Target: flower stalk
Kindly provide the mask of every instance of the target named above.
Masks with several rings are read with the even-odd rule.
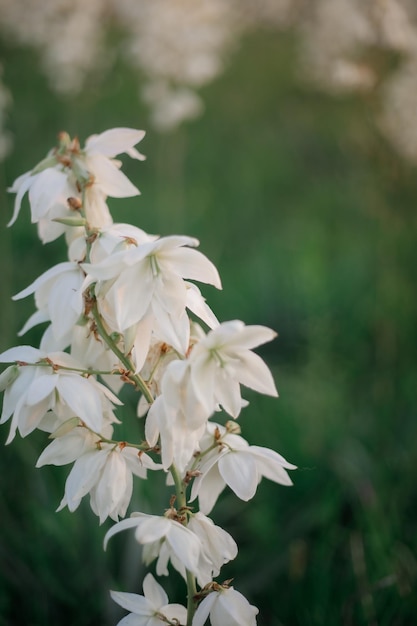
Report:
[[[0,376],[0,390],[5,392],[0,424],[10,421],[9,444],[18,432],[23,438],[38,428],[49,433],[49,442],[40,455],[36,466],[72,464],[59,508],[77,509],[83,497],[89,495],[91,507],[101,523],[109,517],[115,522],[105,536],[104,545],[117,532],[133,528],[146,565],[155,560],[157,577],[169,575],[168,563],[182,575],[186,586],[186,605],[171,604],[162,586],[148,573],[143,580],[143,595],[112,591],[112,598],[132,615],[128,622],[148,626],[158,621],[175,626],[203,626],[209,615],[212,626],[255,626],[257,609],[227,583],[215,582],[224,564],[236,558],[239,549],[230,534],[207,517],[226,485],[245,502],[253,497],[262,476],[284,485],[292,484],[287,470],[296,469],[274,450],[248,444],[235,420],[247,403],[242,397],[242,386],[272,396],[278,395],[270,370],[254,349],[275,337],[274,331],[262,326],[247,326],[239,320],[219,322],[195,282],[221,289],[221,280],[214,264],[198,250],[198,240],[182,235],[156,237],[133,225],[114,223],[107,204],[107,198],[137,196],[140,191],[127,179],[116,156],[124,152],[141,161],[144,157],[135,148],[145,132],[122,127],[89,137],[82,149],[78,139],[61,132],[58,146],[32,170],[18,178],[11,189],[17,194],[11,225],[20,213],[22,197],[29,191],[31,217],[43,244],[65,235],[68,259],[46,271],[13,299],[34,295],[36,309],[19,334],[40,323],[47,324],[39,348],[26,345],[13,347],[0,354],[0,363],[10,364]],[[137,479],[148,480],[154,471],[170,473],[176,490],[165,513],[152,515],[137,511],[126,517]],[[117,438],[119,391],[128,383],[140,394],[136,416],[143,417],[146,441],[130,442]],[[226,414],[224,425],[213,420],[214,416]],[[155,453],[160,462],[154,461],[148,453]]]

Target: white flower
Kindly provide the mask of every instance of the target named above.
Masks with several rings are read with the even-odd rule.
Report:
[[[161,394],[151,406],[149,410],[145,425],[145,432],[146,438],[150,445],[156,445],[159,435],[161,439],[161,450],[163,467],[167,469],[174,462],[181,473],[184,471],[193,454],[198,447],[198,442],[204,433],[207,416],[201,404],[193,392],[192,386],[187,384],[190,374],[190,367],[187,361],[174,360],[168,365],[161,381]]]
[[[160,469],[160,465],[154,463],[148,455],[128,446],[110,444],[101,442],[98,450],[97,446],[81,455],[75,462],[66,482],[64,497],[58,509],[59,511],[66,506],[72,512],[78,508],[82,498],[90,492],[90,504],[94,513],[99,516],[100,524],[108,517],[118,522],[119,517],[124,517],[132,496],[133,484],[132,474],[145,480],[148,468],[154,470]],[[61,447],[65,447],[67,435],[61,439]]]
[[[200,538],[186,527],[174,520],[163,516],[148,515],[144,513],[133,513],[131,517],[115,524],[107,533],[104,540],[104,547],[106,548],[108,540],[115,534],[127,528],[135,528],[135,539],[147,549],[144,553],[145,562],[149,563],[158,556],[156,571],[158,575],[168,575],[167,563],[170,559],[175,569],[185,578],[185,568],[197,576],[200,556],[202,548]]]
[[[101,438],[98,434],[92,432],[87,428],[83,426],[78,418],[74,417],[67,420],[60,425],[57,430],[50,436],[53,440],[43,451],[37,461],[36,467],[41,467],[47,464],[51,464],[59,466],[67,464],[75,461],[87,452],[96,450]],[[110,424],[104,426],[102,430],[101,435],[110,438],[113,430]]]
[[[148,573],[145,577],[143,583],[144,596],[131,593],[111,591],[110,593],[113,600],[131,613],[119,622],[119,626],[160,626],[168,620],[172,623],[185,624],[187,619],[187,612],[186,608],[178,604],[168,604],[168,597],[162,587],[157,583],[152,574]]]
[[[120,170],[121,162],[113,159],[117,154],[126,153],[133,158],[141,160],[145,158],[133,147],[145,137],[145,131],[126,128],[116,128],[105,131],[100,134],[90,136],[86,141],[84,150],[75,153],[72,159],[71,166],[76,177],[81,177],[89,181],[88,187],[94,194],[99,193],[104,197],[108,196],[115,197],[128,197],[139,195],[139,191]]]
[[[54,218],[63,218],[71,215],[67,202],[69,197],[78,195],[77,189],[59,163],[51,155],[49,167],[37,173],[27,172],[16,179],[9,191],[17,194],[14,207],[14,213],[7,226],[13,225],[19,214],[22,200],[26,192],[29,192],[29,199],[31,211],[31,221],[38,224],[38,231],[43,244],[52,241],[61,235],[67,229],[64,225],[51,221]]]
[[[37,324],[47,321],[51,321],[51,331],[58,344],[64,348],[69,345],[73,328],[82,314],[84,305],[82,295],[82,287],[85,276],[77,263],[71,262],[62,262],[46,271],[30,285],[14,296],[12,300],[18,300],[34,293],[37,310],[28,320],[19,333],[20,336]]]
[[[198,311],[194,304],[195,296],[187,296],[187,285],[183,278],[197,280],[221,288],[220,278],[214,265],[200,252],[192,248],[199,244],[196,239],[184,236],[169,236],[142,244],[124,251],[114,253],[99,263],[81,265],[88,275],[86,284],[97,281],[96,292],[100,309],[104,318],[115,322],[116,330],[123,333],[135,325],[140,325],[139,333],[141,338],[142,350],[147,350],[150,344],[152,330],[154,329],[159,339],[171,345],[182,354],[186,353],[189,343],[189,321],[185,311],[188,304]],[[145,361],[143,357],[138,359],[140,369]]]
[[[278,453],[270,449],[258,446],[250,446],[247,441],[238,435],[227,432],[225,428],[212,422],[207,425],[207,430],[210,436],[204,438],[204,444],[200,444],[202,450],[208,449],[215,441],[220,446],[203,457],[197,468],[201,473],[193,482],[191,494],[191,502],[198,496],[200,509],[203,513],[207,514],[211,511],[221,492],[227,484],[241,500],[247,501],[255,495],[257,487],[262,478],[265,477],[277,483],[289,486],[293,484],[286,469],[296,469],[296,466],[288,462]],[[214,440],[213,436],[216,430],[221,435]]]
[[[256,626],[256,616],[259,611],[255,606],[249,604],[246,598],[232,587],[228,588],[223,588],[219,591],[214,591],[204,598],[197,609],[193,619],[192,626],[203,626],[210,615],[211,626]]]
[[[211,415],[219,403],[233,418],[238,417],[243,403],[240,392],[240,383],[258,392],[273,396],[278,396],[276,388],[270,371],[264,362],[252,349],[274,338],[277,334],[270,329],[262,326],[245,326],[243,322],[236,320],[222,323],[194,345],[190,358],[192,370],[192,380],[195,393],[206,408],[207,414]]]
[[[110,402],[122,404],[105,386],[97,382],[93,377],[85,378],[76,370],[83,370],[83,366],[65,352],[47,353],[28,346],[19,346],[8,350],[0,354],[0,362],[16,362],[19,366],[19,373],[15,380],[6,388],[0,424],[5,422],[13,415],[7,443],[13,441],[17,428],[23,438],[41,425],[42,420],[49,411],[54,411],[57,417],[65,420],[72,415],[80,418],[88,427],[97,432],[101,431],[103,424],[103,415]]]
[[[138,227],[129,224],[121,223],[114,223],[109,226],[102,228],[91,246],[90,257],[90,262],[95,265],[112,254],[116,252],[124,251],[131,248],[136,247],[141,244],[156,240],[159,237],[147,233]]]
[[[187,527],[191,530],[200,538],[202,546],[199,567],[198,581],[201,587],[211,582],[212,578],[218,576],[223,565],[236,557],[238,552],[237,546],[230,534],[220,527],[215,525],[212,520],[201,513],[202,512],[198,512],[192,516]]]
[[[121,162],[114,159],[115,156],[124,152],[133,158],[141,160],[145,158],[134,147],[145,135],[145,131],[126,128],[116,128],[88,138],[84,150],[80,149],[77,139],[72,141],[65,133],[61,135],[59,149],[50,152],[47,156],[33,171],[27,172],[16,179],[9,191],[16,193],[16,197],[13,216],[8,225],[12,226],[19,214],[23,197],[28,191],[31,210],[32,223],[38,223],[39,236],[44,243],[54,240],[69,228],[51,220],[61,218],[71,215],[67,202],[68,197],[80,198],[79,185],[81,181],[88,184],[86,188],[86,200],[84,209],[91,227],[99,227],[111,224],[112,220],[105,200],[107,196],[116,197],[126,197],[138,195],[139,191],[120,170]]]

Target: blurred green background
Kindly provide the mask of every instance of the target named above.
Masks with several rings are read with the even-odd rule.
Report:
[[[417,180],[414,167],[399,160],[375,129],[372,97],[329,98],[298,80],[292,36],[264,31],[245,38],[225,73],[201,91],[207,109],[201,118],[163,136],[150,128],[147,109],[138,103],[133,73],[120,60],[103,82],[98,81],[74,99],[57,97],[49,91],[33,51],[2,44],[7,81],[15,97],[9,120],[15,147],[2,170],[0,249],[2,267],[0,349],[27,342],[36,345],[41,333],[36,329],[20,340],[15,335],[33,309],[32,301],[12,303],[9,298],[66,255],[61,240],[42,247],[30,222],[27,200],[17,223],[7,231],[14,200],[5,190],[19,174],[33,167],[54,143],[61,129],[81,138],[119,125],[147,129],[147,136],[139,147],[147,156],[146,163],[126,162],[125,171],[141,190],[142,197],[109,203],[116,221],[131,222],[159,235],[182,233],[199,237],[202,251],[219,267],[224,291],[202,290],[220,319],[237,319],[273,327],[280,336],[261,351],[274,373],[281,399],[277,400],[245,393],[251,404],[239,418],[245,439],[276,449],[300,468],[292,474],[295,486],[288,489],[263,480],[253,501],[245,504],[226,491],[211,516],[234,536],[240,548],[238,559],[224,569],[220,580],[234,576],[234,585],[260,609],[260,626],[397,626],[417,623],[416,556],[417,491],[416,338],[417,302],[415,281],[417,222]],[[0,449],[0,625],[53,626],[115,624],[123,613],[109,601],[108,588],[141,592],[143,570],[139,549],[128,532],[116,537],[105,554],[101,543],[109,522],[100,527],[86,500],[76,513],[56,513],[69,467],[33,469],[46,440],[41,432]],[[161,482],[140,484],[132,508],[158,513],[168,506],[168,494]],[[182,601],[181,581],[161,581],[174,601]],[[5,443],[9,427],[0,429],[0,443]],[[134,400],[126,395],[127,412]]]

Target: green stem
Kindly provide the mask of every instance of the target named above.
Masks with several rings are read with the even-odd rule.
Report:
[[[198,453],[198,455],[196,455],[195,459],[190,469],[190,472],[194,470],[197,466],[200,460],[206,455],[213,450],[219,447],[219,445],[217,441],[215,441],[210,447],[203,451]]]
[[[52,361],[41,361],[34,363],[19,362],[22,366],[29,367],[49,367],[55,370],[61,370],[80,373],[86,376],[95,375],[120,375],[120,371],[116,370],[98,370],[77,368],[73,367],[63,366]]]
[[[111,337],[107,332],[105,328],[97,307],[97,302],[95,301],[92,308],[92,312],[97,326],[97,329],[101,337],[129,372],[127,375],[130,380],[135,383],[136,387],[142,392],[149,404],[153,403],[154,399],[145,381],[140,375],[134,373],[135,368],[130,358],[123,353],[117,346]]]
[[[135,448],[141,451],[149,451],[149,446],[146,442],[142,444],[135,444],[125,441],[120,441],[107,438],[96,432],[90,429],[87,429],[95,435],[100,438],[100,442],[107,443],[115,446],[119,446],[120,444],[124,444],[124,446],[129,447]]]
[[[187,621],[186,626],[192,626],[192,623],[195,612],[195,602],[194,597],[197,593],[196,582],[195,576],[188,570],[186,570],[187,584]]]
[[[196,583],[196,579],[192,571],[186,570],[187,592],[187,621],[186,626],[192,626],[192,623],[196,607],[194,598],[197,592]],[[178,506],[176,507],[179,509],[187,507],[186,489],[186,485],[182,479],[175,465],[173,463],[169,468],[174,481]]]

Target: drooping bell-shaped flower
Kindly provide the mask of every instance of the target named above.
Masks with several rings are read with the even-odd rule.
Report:
[[[255,606],[251,605],[243,595],[232,587],[227,588],[222,588],[218,591],[213,591],[203,599],[197,609],[192,622],[192,626],[204,626],[208,618],[210,617],[211,626],[256,626],[256,616],[259,611]]]
[[[23,197],[28,192],[31,211],[31,221],[38,224],[38,233],[43,243],[47,243],[59,237],[66,229],[65,225],[51,220],[58,218],[66,218],[72,216],[66,199],[78,194],[77,189],[60,163],[50,156],[50,166],[38,172],[27,172],[16,179],[9,191],[16,194],[13,216],[7,226],[13,225],[19,214]]]
[[[190,358],[192,373],[191,378],[196,395],[206,408],[208,416],[213,413],[217,405],[221,405],[232,417],[237,418],[243,405],[240,390],[240,384],[267,395],[278,396],[277,391],[270,371],[263,360],[251,350],[256,347],[271,340],[277,335],[274,331],[262,326],[246,326],[243,322],[236,320],[222,323],[194,345]]]
[[[268,448],[257,446],[250,446],[248,442],[239,435],[228,432],[223,426],[211,422],[207,423],[207,433],[200,445],[202,451],[209,448],[216,442],[217,447],[203,456],[197,468],[200,473],[193,482],[191,494],[191,502],[198,496],[200,509],[203,513],[207,514],[211,511],[221,492],[227,484],[241,500],[247,501],[255,495],[257,487],[263,476],[279,484],[290,486],[292,482],[286,470],[296,469],[296,466],[288,462],[283,456]]]
[[[49,152],[47,156],[34,170],[27,172],[16,179],[9,191],[16,193],[16,197],[13,215],[8,225],[12,226],[19,214],[23,197],[28,191],[32,222],[38,224],[38,230],[41,240],[45,243],[53,240],[69,229],[66,225],[52,221],[57,218],[66,218],[71,216],[67,200],[71,197],[81,199],[80,185],[85,187],[84,208],[90,227],[97,228],[111,224],[112,220],[106,202],[107,196],[116,197],[130,197],[141,193],[120,170],[121,162],[114,159],[117,154],[126,153],[133,158],[140,160],[146,158],[133,147],[145,136],[145,131],[126,128],[115,128],[90,137],[86,141],[85,148],[81,149],[77,139],[71,140],[66,133],[61,133],[59,147]]]
[[[146,480],[147,469],[157,470],[161,468],[146,453],[142,453],[132,447],[101,442],[99,446],[82,454],[75,462],[66,482],[64,497],[58,509],[63,509],[66,505],[71,512],[77,509],[83,497],[90,493],[90,504],[93,511],[100,519],[100,525],[108,516],[117,522],[120,517],[124,517],[132,496],[133,486],[132,474]]]
[[[82,287],[85,276],[78,264],[69,261],[57,264],[45,272],[26,288],[14,296],[12,300],[18,300],[33,294],[35,295],[35,302],[38,310],[29,318],[18,335],[22,335],[35,325],[47,321],[51,321],[51,331],[60,348],[64,348],[69,345],[73,329],[82,314],[84,305],[82,294]]]
[[[104,542],[106,548],[108,540],[115,534],[129,528],[135,528],[135,538],[144,548],[144,559],[147,564],[158,557],[156,569],[157,575],[168,575],[167,563],[170,559],[174,567],[185,578],[185,570],[187,569],[197,576],[200,556],[202,547],[199,537],[185,526],[173,519],[163,516],[148,515],[144,513],[133,513],[131,517],[115,524],[106,534]]]
[[[220,527],[214,524],[212,520],[199,511],[190,517],[188,528],[194,532],[201,540],[202,548],[199,565],[199,573],[197,578],[201,587],[211,582],[211,580],[219,574],[222,566],[226,563],[236,558],[238,551],[236,543],[229,533]]]
[[[186,311],[187,304],[194,306],[195,294],[191,300],[187,294],[187,285],[185,279],[197,280],[221,288],[220,278],[214,265],[200,252],[193,248],[198,245],[198,240],[184,236],[168,236],[114,253],[102,261],[94,264],[87,263],[82,266],[88,276],[86,284],[96,282],[95,290],[100,310],[104,318],[115,324],[115,330],[123,333],[136,325],[140,325],[141,342],[147,351],[150,344],[152,330],[155,329],[159,340],[165,341],[184,356],[189,346],[189,321]],[[144,359],[138,359],[142,368]]]
[[[15,361],[19,367],[18,377],[6,388],[0,423],[4,423],[13,415],[7,444],[13,439],[17,429],[23,438],[40,426],[41,422],[48,412],[53,411],[58,419],[67,420],[70,414],[79,418],[93,431],[98,432],[102,429],[105,406],[121,403],[113,393],[91,376],[87,378],[81,375],[84,366],[64,352],[46,353],[29,346],[19,346],[8,350],[0,354],[0,362],[10,363]]]
[[[188,361],[175,360],[168,365],[161,381],[161,393],[150,407],[145,424],[145,434],[149,445],[156,445],[159,436],[161,441],[161,451],[163,467],[167,470],[173,461],[182,474],[197,448],[199,441],[204,434],[207,416],[203,407],[194,393],[191,385],[186,383],[190,375],[190,369]]]

